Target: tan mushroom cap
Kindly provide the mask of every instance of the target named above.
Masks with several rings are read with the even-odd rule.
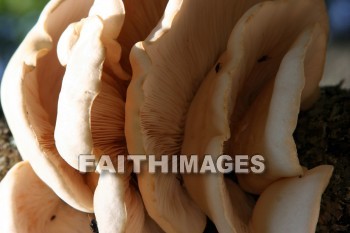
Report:
[[[126,232],[127,224],[127,212],[126,207],[124,202],[125,198],[125,185],[121,176],[115,175],[117,174],[107,172],[103,172],[100,176],[99,181],[94,194],[94,209],[96,218],[98,225],[99,232],[108,233],[113,233]],[[138,230],[134,232],[141,232]]]
[[[105,51],[100,38],[103,28],[103,23],[101,19],[96,16],[86,18],[82,23],[80,34],[76,44],[73,47],[68,62],[64,76],[58,102],[58,108],[56,124],[54,133],[55,135],[55,143],[60,154],[71,166],[77,169],[79,168],[79,156],[83,154],[93,154],[90,119],[90,115],[92,103],[100,91],[101,87],[100,81],[102,74],[103,64],[105,57]]]
[[[59,64],[58,57],[60,57],[62,64],[66,65],[75,45],[76,45],[83,22],[78,22],[83,18],[87,17],[90,10],[90,15],[94,15],[93,20],[89,20],[88,24],[97,30],[101,30],[97,17],[103,21],[103,33],[108,30],[107,35],[116,37],[116,31],[121,30],[112,23],[119,20],[118,16],[113,16],[113,12],[121,1],[95,1],[94,8],[92,0],[57,0],[53,0],[47,5],[42,13],[38,22],[25,39],[11,60],[4,75],[2,86],[2,104],[11,129],[18,144],[18,148],[22,152],[32,151],[24,158],[31,161],[36,172],[58,195],[73,207],[88,212],[93,212],[93,190],[96,185],[96,175],[83,175],[71,167],[62,159],[57,150],[54,139],[54,128],[56,121],[57,102],[65,69]],[[101,41],[106,44],[107,50],[105,54],[108,58],[103,61],[104,65],[108,64],[111,68],[104,69],[103,80],[108,79],[101,84],[100,90],[111,89],[110,86],[116,86],[119,91],[112,89],[112,99],[109,95],[102,97],[98,96],[95,101],[109,104],[119,98],[118,95],[123,95],[124,99],[111,106],[106,113],[113,115],[112,119],[106,118],[104,114],[98,119],[105,120],[124,119],[124,111],[117,111],[124,107],[125,94],[119,94],[126,91],[127,81],[119,81],[117,86],[114,80],[109,77],[120,71],[120,79],[128,79],[129,75],[114,63],[120,61],[114,56],[121,56],[113,52],[118,49],[117,43],[113,40],[113,46],[106,36],[102,36]],[[109,134],[114,130],[113,136],[124,131],[124,126],[120,126],[124,121],[119,120],[109,129],[101,129],[97,120],[94,135]],[[148,35],[150,29],[145,32],[138,30],[144,26],[131,24],[137,32],[132,35]],[[58,45],[58,55],[56,49],[59,39],[65,29],[74,22],[64,33],[62,43]],[[125,143],[124,135],[116,138],[113,142],[120,140]],[[102,57],[94,57],[90,62],[96,61],[101,62]],[[118,38],[124,38],[127,32],[121,32]],[[132,37],[134,43],[142,38]],[[99,107],[92,111],[100,112]],[[104,11],[100,6],[107,7]],[[80,54],[74,56],[80,59]],[[88,67],[81,69],[87,71]],[[116,105],[117,112],[113,109]],[[83,59],[89,59],[90,55]]]
[[[233,210],[232,215],[237,232],[242,233],[246,232],[253,233],[278,233],[283,232],[310,233],[315,232],[319,214],[321,197],[330,179],[333,169],[331,165],[322,165],[309,170],[305,169],[305,174],[301,177],[284,178],[277,181],[266,188],[260,196],[254,206],[254,201],[243,192],[238,185],[229,180],[224,181],[229,191]]]
[[[115,40],[118,36],[124,20],[125,11],[122,1],[116,0],[108,0],[103,4],[99,1],[94,2],[87,19],[83,19],[81,22],[70,25],[64,33],[59,42],[60,48],[66,52],[64,58],[69,60],[63,80],[58,102],[58,111],[55,132],[55,140],[57,148],[63,158],[74,168],[79,169],[79,155],[84,154],[94,154],[93,147],[93,139],[91,133],[91,110],[93,102],[101,90],[103,84],[101,81],[103,75],[105,79],[111,79],[109,85],[114,84],[113,79],[123,78],[125,75],[120,66],[119,61],[121,54],[121,49],[119,44]],[[109,70],[115,70],[117,78],[109,77],[115,73],[108,74],[105,67],[111,67],[112,62],[115,65]],[[119,85],[115,88],[109,89],[123,92],[126,87],[120,88]],[[123,93],[116,93],[120,98],[115,99],[123,102]],[[123,112],[124,103],[115,111],[118,112]],[[73,44],[74,41],[78,43]]]
[[[60,232],[75,233],[90,233],[91,231],[89,226],[90,222],[88,214],[78,211],[62,201],[54,192],[39,179],[27,161],[23,161],[15,165],[8,173],[2,181],[0,185],[0,222],[1,226],[0,231],[2,233],[56,233]]]
[[[71,56],[63,81],[59,99],[58,112],[55,131],[55,139],[58,150],[63,158],[74,168],[79,169],[79,154],[94,154],[98,156],[100,152],[106,153],[106,148],[116,143],[124,144],[124,110],[125,94],[128,83],[122,80],[129,79],[129,75],[123,69],[120,63],[129,66],[122,60],[122,51],[121,46],[116,40],[127,43],[123,46],[125,54],[131,49],[131,43],[145,38],[160,18],[162,10],[158,5],[163,2],[149,1],[147,5],[143,0],[136,10],[132,3],[137,4],[132,1],[124,1],[130,11],[126,17],[123,2],[119,0],[102,1],[95,1],[89,13],[89,17],[80,22],[71,24],[62,35],[58,44],[58,53],[62,64],[66,65],[68,57]],[[75,52],[75,56],[71,55],[73,48],[79,37],[83,26],[89,18],[93,18],[95,14],[102,19],[102,26],[98,27],[91,25],[85,26],[96,40],[102,39],[99,44],[91,45],[90,49],[82,48],[91,42],[88,37],[81,39],[80,50]],[[96,55],[88,63],[92,53]],[[113,156],[126,152],[118,150],[119,154],[113,154]],[[97,56],[105,50],[105,55]],[[97,63],[93,59],[99,60]]]
[[[302,170],[297,157],[294,141],[292,136],[297,120],[304,85],[316,84],[308,90],[317,88],[316,81],[304,81],[309,78],[318,79],[308,66],[311,62],[306,59],[313,59],[312,63],[323,66],[324,57],[314,56],[315,48],[324,49],[326,42],[325,30],[319,25],[306,24],[304,28],[297,29],[293,28],[294,22],[289,21],[282,27],[292,30],[294,37],[288,40],[284,38],[275,39],[277,35],[285,35],[280,31],[274,33],[275,24],[289,17],[284,10],[296,8],[289,5],[297,1],[276,1],[262,3],[255,6],[244,15],[231,34],[226,52],[222,54],[199,88],[188,112],[183,145],[181,154],[197,154],[201,156],[208,154],[215,158],[223,154],[238,155],[245,154],[249,155],[262,154],[265,158],[266,172],[258,175],[248,174],[239,175],[240,184],[248,191],[260,193],[272,182],[282,177],[302,175]],[[186,188],[191,196],[201,208],[213,221],[220,232],[240,232],[242,228],[235,214],[235,210],[230,201],[228,188],[224,182],[223,174],[206,174],[204,175],[183,175]],[[273,48],[272,53],[268,53],[269,59],[261,62],[261,47],[270,52],[269,48]],[[273,11],[274,18],[269,19],[267,15]],[[271,37],[264,32],[271,31]],[[325,51],[315,53],[319,56]],[[299,7],[306,7],[300,2]],[[303,8],[299,11],[307,13]]]
[[[281,1],[265,2],[248,11],[235,28],[233,39],[236,42],[232,51],[236,52],[234,59],[239,68],[233,70],[232,77],[243,77],[236,86],[237,96],[230,97],[235,101],[228,104],[232,108],[231,123],[231,139],[227,144],[230,155],[245,154],[251,155],[262,154],[265,158],[266,170],[262,175],[244,174],[238,176],[240,184],[244,189],[250,192],[259,193],[271,182],[281,177],[299,176],[302,172],[298,161],[296,147],[293,137],[293,133],[296,126],[300,105],[310,105],[319,88],[318,84],[322,76],[326,49],[328,28],[326,11],[324,1],[319,0],[307,1],[300,0],[296,1]],[[289,49],[289,55],[285,55]],[[274,12],[273,17],[270,12]]]
[[[321,197],[330,179],[334,167],[327,165],[322,165],[307,171],[305,173],[303,177],[298,177],[282,179],[270,185],[262,194],[258,200],[254,209],[251,223],[253,232],[266,233],[295,232],[296,233],[311,233],[316,231],[316,227],[319,215],[320,207]]]
[[[5,71],[2,84],[1,99],[5,115],[23,158],[31,161],[33,169],[44,182],[52,188],[57,195],[70,205],[82,211],[92,212],[93,195],[91,190],[85,182],[84,178],[79,172],[72,168],[61,158],[56,149],[53,135],[56,118],[57,101],[65,68],[59,65],[56,52],[56,47],[59,37],[67,26],[72,22],[78,21],[87,15],[93,1],[77,0],[56,1],[52,0],[44,9],[37,23],[24,40],[12,58]]]
[[[137,154],[156,155],[157,159],[161,155],[175,155],[180,153],[187,111],[197,89],[207,72],[214,63],[217,57],[224,49],[231,31],[234,25],[245,10],[258,1],[212,1],[170,0],[164,13],[163,19],[145,41],[138,43],[133,49],[130,56],[133,72],[132,80],[128,90],[126,106],[126,135],[129,154]],[[205,225],[205,217],[189,197],[174,174],[163,175],[159,173],[150,174],[145,169],[138,177],[140,191],[147,210],[151,217],[167,232],[187,232],[189,228],[194,232],[203,232]]]
[[[318,24],[311,28],[306,30],[287,54],[282,61],[275,79],[270,81],[263,87],[261,92],[257,95],[256,99],[240,122],[239,131],[235,136],[234,142],[232,146],[233,153],[242,153],[251,155],[260,153],[265,157],[266,171],[262,174],[239,174],[238,178],[242,187],[251,192],[260,193],[268,184],[281,177],[288,177],[302,175],[302,169],[298,162],[296,146],[293,137],[293,133],[297,124],[299,110],[301,103],[303,90],[307,84],[307,80],[310,76],[310,71],[307,66],[309,57],[315,47],[320,47],[318,43],[319,38],[323,38],[321,47],[325,46],[326,40]],[[312,59],[320,60],[322,57],[317,58],[313,57]]]
[[[95,214],[98,225],[99,232],[110,233],[126,232],[127,233],[152,233],[163,232],[154,222],[153,220],[148,217],[144,210],[144,207],[141,198],[133,186],[129,187],[129,180],[122,176],[112,173],[106,172],[102,172],[97,185],[94,196],[94,206]]]
[[[116,39],[123,41],[128,38],[132,41],[144,39],[153,27],[152,22],[156,23],[161,15],[162,10],[155,1],[142,1],[140,7],[136,9],[130,8],[136,13],[125,17],[126,26],[130,28],[131,34],[127,31],[120,32],[124,19],[124,6],[122,1],[118,4],[110,4],[119,6],[114,13],[110,13],[109,17],[103,15],[103,8],[100,12],[92,7],[88,18],[72,25],[66,31],[61,38],[59,44],[64,52],[62,60],[68,59],[66,72],[63,81],[59,98],[58,111],[55,133],[56,145],[63,158],[72,166],[77,169],[79,168],[79,155],[84,154],[94,154],[98,160],[101,155],[108,155],[111,159],[115,159],[117,155],[127,155],[125,142],[124,127],[126,89],[128,83],[123,76],[124,72],[119,62],[122,57],[122,50]],[[130,178],[130,163],[126,162],[127,170],[124,174],[106,174],[102,177],[98,178],[91,174],[90,179],[93,186],[97,185],[94,201],[94,207],[97,211],[97,221],[103,232],[144,232],[148,226],[153,224],[150,219],[145,219],[145,213],[141,198],[131,183]],[[107,195],[105,191],[109,189],[108,184],[114,187]],[[115,27],[108,26],[115,19]],[[127,50],[131,46],[127,43],[123,48]],[[144,22],[136,18],[144,16]],[[116,31],[112,32],[106,30],[109,28]],[[84,35],[84,27],[88,31]],[[110,53],[115,57],[108,57]],[[119,69],[115,69],[115,65],[119,66]],[[152,12],[151,16],[146,14]],[[109,208],[113,206],[117,208]]]

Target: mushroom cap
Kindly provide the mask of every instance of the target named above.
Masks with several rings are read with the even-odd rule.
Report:
[[[155,1],[140,1],[137,9],[127,0],[125,9],[131,9],[135,14],[124,15],[124,5],[120,0],[118,4],[109,4],[117,6],[114,11],[104,11],[101,2],[97,0],[90,10],[89,17],[68,27],[61,37],[59,44],[64,52],[62,60],[67,60],[67,66],[59,98],[58,111],[55,132],[55,139],[58,150],[63,158],[74,168],[79,169],[79,154],[94,154],[97,160],[103,155],[108,155],[113,160],[119,155],[127,155],[124,131],[124,109],[126,94],[126,90],[128,83],[123,76],[125,72],[119,63],[123,57],[121,46],[116,40],[124,41],[129,38],[131,42],[142,39],[150,32],[152,23],[159,19],[162,8],[155,5],[160,3]],[[98,178],[98,184],[93,182],[93,186],[97,185],[94,197],[94,205],[99,229],[104,232],[142,232],[147,230],[148,224],[152,226],[151,219],[145,220],[144,208],[140,197],[130,181],[130,163],[126,161],[127,171],[123,174],[106,174]],[[122,26],[125,17],[127,29]],[[127,44],[122,47],[126,50],[131,46]],[[128,35],[129,31],[123,31],[130,28],[132,35]],[[110,192],[106,194],[105,190],[111,188]],[[149,11],[154,15],[148,16]],[[136,17],[143,17],[142,21]],[[110,26],[114,20],[114,27]],[[92,52],[96,56],[89,56]],[[128,66],[124,61],[123,65]]]
[[[129,154],[138,154],[155,155],[158,160],[160,155],[175,155],[180,154],[183,137],[187,111],[197,89],[207,72],[214,63],[217,57],[224,49],[229,35],[234,25],[245,10],[258,1],[241,2],[228,0],[217,2],[205,0],[198,2],[192,1],[170,0],[167,6],[161,21],[145,41],[139,43],[131,50],[130,58],[133,70],[133,76],[127,93],[126,112],[126,137]],[[163,175],[158,172],[154,174],[149,174],[145,171],[138,176],[140,191],[147,210],[151,217],[167,232],[186,232],[189,228],[194,232],[203,232],[205,225],[205,217],[189,197],[174,175]],[[170,195],[162,195],[167,191]]]
[[[325,6],[323,1],[277,1],[260,3],[245,14],[235,28],[233,35],[236,47],[231,50],[237,52],[233,59],[240,68],[232,71],[234,77],[242,77],[236,86],[237,95],[230,98],[234,100],[229,105],[232,110],[231,121],[231,139],[227,144],[230,155],[243,154],[253,155],[262,154],[265,158],[266,171],[262,174],[256,175],[252,173],[238,175],[241,186],[248,192],[259,193],[270,183],[282,177],[288,177],[300,175],[302,170],[299,164],[293,133],[295,129],[300,106],[304,104],[309,105],[311,100],[318,91],[318,84],[322,76],[327,40],[328,26]]]
[[[253,232],[266,233],[293,232],[299,233],[304,232],[312,233],[316,231],[316,227],[319,215],[321,197],[330,179],[333,170],[333,166],[327,165],[322,165],[305,172],[304,176],[302,177],[285,178],[275,182],[268,187],[261,195],[258,200],[254,209],[251,222]]]
[[[3,77],[1,95],[2,106],[10,128],[13,134],[19,150],[25,160],[29,160],[32,164],[33,169],[42,180],[54,190],[57,195],[70,205],[82,211],[92,212],[93,194],[80,173],[68,165],[60,156],[56,148],[53,135],[56,118],[57,101],[63,75],[65,71],[64,67],[60,66],[56,53],[56,47],[59,37],[67,26],[72,22],[78,21],[87,15],[93,1],[77,0],[54,0],[49,2],[43,11],[37,23],[28,34],[11,59],[6,69]]]
[[[95,191],[94,198],[94,209],[96,218],[98,225],[99,232],[108,233],[113,233],[126,232],[127,212],[126,207],[124,202],[125,198],[125,185],[122,177],[116,174],[107,172],[102,172],[100,175],[98,184]],[[134,232],[141,232],[139,230]]]
[[[153,220],[148,217],[144,210],[144,207],[140,196],[133,186],[129,185],[129,181],[128,177],[118,174],[103,171],[99,177],[98,185],[97,185],[94,196],[94,207],[96,219],[98,224],[99,232],[110,233],[124,232],[129,233],[134,233],[138,232],[147,233],[151,233],[164,232],[154,222]]]
[[[232,209],[232,212],[226,212],[226,216],[225,220],[228,218],[232,218],[231,222],[234,224],[234,228],[236,228],[239,233],[249,232],[250,231],[249,227],[249,223],[251,220],[252,215],[255,203],[254,199],[242,190],[239,185],[229,179],[225,179],[225,184],[229,193],[229,196]]]
[[[73,208],[64,202],[44,183],[40,180],[31,167],[28,161],[22,161],[14,166],[7,174],[0,184],[0,215],[1,233],[57,233],[62,232],[73,233],[87,233],[91,232],[89,227],[90,221],[88,215]]]
[[[238,174],[238,178],[242,187],[248,191],[255,193],[259,193],[272,182],[282,177],[289,177],[301,175],[303,172],[298,160],[296,147],[293,136],[293,133],[297,124],[298,115],[302,100],[302,93],[310,72],[306,66],[308,57],[317,40],[324,35],[321,31],[318,23],[311,28],[307,28],[299,37],[280,63],[279,69],[274,80],[270,80],[262,87],[260,92],[243,118],[239,123],[240,125],[232,146],[233,153],[242,153],[252,155],[259,153],[264,156],[266,169],[263,174]]]
[[[101,80],[104,58],[105,60],[105,53],[103,45],[100,39],[103,28],[103,21],[95,15],[83,20],[79,37],[75,45],[73,45],[64,76],[58,102],[57,116],[54,134],[55,136],[55,143],[60,154],[65,161],[75,169],[79,169],[79,156],[82,154],[93,154],[93,140],[91,134],[90,116],[92,103],[100,91],[101,87]],[[95,56],[90,56],[92,52]]]
[[[196,93],[187,115],[186,126],[181,154],[196,154],[202,157],[206,155],[212,155],[215,160],[222,154],[239,155],[249,155],[262,154],[265,159],[266,172],[259,174],[238,174],[240,184],[247,192],[260,193],[273,182],[283,177],[290,177],[297,176],[303,173],[297,157],[293,136],[301,101],[302,103],[304,85],[312,85],[308,90],[317,88],[317,81],[321,78],[313,72],[314,68],[308,64],[317,64],[322,67],[324,57],[313,56],[316,48],[325,50],[326,40],[326,29],[324,25],[324,12],[319,7],[306,25],[300,25],[293,21],[296,13],[308,14],[311,6],[300,1],[275,1],[258,4],[247,11],[234,28],[227,45],[227,50],[219,58],[217,62],[209,72]],[[229,197],[229,191],[222,174],[187,175],[183,176],[186,189],[197,204],[213,221],[220,232],[240,232],[241,227]],[[277,31],[279,22],[285,22],[281,31]],[[317,51],[317,55],[325,54]],[[309,78],[313,81],[304,81]],[[291,15],[287,11],[293,11]]]
[[[30,160],[35,171],[62,199],[77,209],[88,212],[93,212],[93,191],[97,184],[98,177],[95,173],[82,174],[70,166],[62,158],[56,147],[56,143],[61,144],[70,143],[69,139],[75,142],[80,142],[90,138],[90,143],[94,141],[97,153],[101,152],[99,147],[103,147],[108,152],[125,152],[124,123],[124,112],[125,92],[130,75],[125,72],[119,63],[121,52],[121,47],[115,40],[126,41],[125,37],[129,39],[131,44],[144,38],[152,28],[149,22],[142,24],[143,19],[135,20],[127,25],[133,30],[132,36],[127,36],[127,32],[122,27],[124,10],[122,1],[116,0],[101,1],[83,0],[53,0],[47,5],[42,13],[38,22],[24,40],[12,58],[5,72],[2,85],[1,98],[4,111],[21,153],[25,155],[24,159]],[[60,121],[56,123],[58,100],[63,77],[66,71],[66,76],[77,76],[65,81],[69,83],[63,86],[76,85],[72,89],[61,87],[65,90],[75,92],[75,100],[80,99],[88,109],[78,112],[84,119],[86,124],[90,124],[91,117],[94,126],[84,125],[76,119],[77,114],[68,111],[62,118],[67,120],[65,130],[62,134],[63,140],[54,137],[54,128],[60,125]],[[137,16],[145,16],[153,22],[160,18],[161,7],[150,4],[150,8],[135,11]],[[72,137],[74,130],[83,128],[92,131],[93,137],[91,141],[91,134],[81,134],[77,139]],[[100,123],[106,121],[114,123],[110,128]],[[83,82],[81,72],[92,82]],[[89,29],[98,33],[89,38]],[[153,15],[148,15],[148,10],[154,13],[154,8],[159,10]],[[88,100],[80,97],[77,93],[88,96]],[[69,99],[68,103],[74,105],[74,99]],[[132,14],[127,17],[126,22],[133,18]],[[91,109],[92,102],[97,103],[95,108]],[[143,6],[147,6],[146,1],[142,1]],[[73,66],[79,66],[81,70],[77,70]],[[132,46],[128,45],[122,47],[127,49]],[[63,107],[68,109],[72,105],[67,105]],[[123,65],[127,66],[128,62],[123,61]],[[60,65],[58,58],[66,68]],[[59,113],[64,111],[59,107]],[[90,57],[92,51],[96,53]],[[70,114],[73,118],[67,119]],[[34,152],[28,155],[27,151]],[[93,74],[94,79],[88,75]],[[83,88],[78,87],[84,83]],[[99,91],[104,94],[97,95]],[[103,66],[103,72],[99,69]]]

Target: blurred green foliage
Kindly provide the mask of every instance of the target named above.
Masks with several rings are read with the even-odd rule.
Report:
[[[32,11],[41,11],[41,10],[45,5],[48,1],[49,0],[0,0],[0,14],[4,13],[8,14],[12,14],[20,16]]]
[[[0,0],[0,81],[5,67],[9,59],[12,55],[19,44],[33,26],[37,20],[41,11],[49,0]]]

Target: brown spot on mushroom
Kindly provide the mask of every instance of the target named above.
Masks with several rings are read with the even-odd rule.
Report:
[[[94,233],[98,233],[99,232],[98,229],[96,219],[92,219],[90,223],[91,232]]]
[[[183,179],[181,175],[177,175],[176,178],[180,183],[181,187],[182,185],[183,187],[184,183]]]
[[[215,69],[216,73],[218,73],[220,71],[221,67],[221,63],[217,63],[217,66],[216,64]]]
[[[51,221],[55,220],[56,216],[57,215],[52,215],[50,219],[50,221]]]
[[[266,55],[264,55],[260,57],[257,61],[259,63],[263,62],[271,58]]]

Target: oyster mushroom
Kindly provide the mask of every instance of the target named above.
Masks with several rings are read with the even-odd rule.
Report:
[[[128,150],[131,154],[138,154],[155,155],[158,160],[161,155],[176,155],[180,154],[183,137],[187,111],[197,89],[207,73],[225,47],[230,33],[233,27],[245,10],[258,1],[212,1],[170,0],[165,11],[163,19],[146,40],[137,44],[133,49],[130,56],[133,72],[132,80],[128,89],[126,108],[126,134]],[[193,232],[203,232],[205,224],[205,217],[189,197],[174,174],[148,174],[146,163],[144,169],[138,177],[139,188],[146,208],[151,217],[167,232],[187,232],[189,228]]]
[[[77,21],[86,16],[93,2],[82,0],[55,0],[49,2],[41,14],[37,23],[28,34],[11,59],[4,73],[2,84],[1,99],[4,113],[24,160],[29,160],[35,172],[57,195],[74,208],[84,211],[92,212],[93,193],[80,173],[67,164],[60,156],[56,148],[54,138],[54,129],[56,118],[57,101],[62,79],[65,69],[59,63],[56,52],[56,45],[61,34],[70,23]]]
[[[143,40],[159,19],[166,1],[125,1],[126,13],[124,17],[124,2],[116,0],[84,2],[84,14],[74,17],[74,3],[68,0],[51,2],[35,27],[14,56],[6,74],[5,88],[9,88],[17,96],[13,100],[5,99],[9,119],[19,113],[18,122],[10,121],[22,152],[27,149],[35,152],[34,156],[27,156],[42,179],[69,204],[80,210],[92,212],[92,194],[95,189],[94,207],[101,232],[160,232],[159,227],[145,213],[137,188],[132,185],[130,163],[125,174],[82,175],[76,171],[79,154],[92,153],[98,158],[105,153],[112,156],[120,154],[155,154],[159,160],[161,154],[178,154],[182,151],[203,155],[209,153],[215,156],[226,151],[248,153],[251,148],[268,153],[267,161],[272,168],[260,176],[239,176],[240,184],[247,190],[262,194],[260,204],[253,210],[253,203],[235,183],[224,180],[222,175],[205,175],[198,179],[185,175],[186,190],[173,174],[149,174],[145,165],[138,179],[142,198],[151,217],[167,232],[201,232],[205,225],[205,213],[214,221],[220,232],[246,232],[253,211],[252,229],[262,228],[269,232],[270,225],[264,225],[264,221],[271,223],[281,215],[280,209],[290,200],[296,203],[300,200],[287,197],[285,201],[276,205],[263,193],[271,188],[277,194],[296,189],[297,185],[284,179],[280,185],[276,179],[301,174],[301,168],[290,146],[296,115],[284,115],[289,112],[297,113],[300,103],[307,106],[312,102],[319,78],[320,70],[313,70],[314,66],[323,65],[322,55],[326,39],[322,4],[315,9],[321,14],[312,14],[298,26],[288,28],[291,32],[286,40],[271,35],[262,39],[264,31],[275,32],[269,28],[280,23],[273,16],[288,24],[291,18],[305,15],[311,4],[298,0],[269,2],[256,6],[244,16],[229,39],[231,30],[245,10],[258,1],[223,1],[218,3],[204,0],[200,2],[171,0],[167,6],[164,17],[147,39],[134,47],[131,55],[133,74],[126,105],[126,133],[128,146],[126,150],[124,134],[124,116],[125,94],[131,70],[127,57],[132,46],[137,40]],[[279,131],[276,127],[285,125],[285,121],[291,124],[281,133],[288,143],[278,141],[279,150],[288,154],[275,163],[276,153],[266,149],[268,143],[277,139],[268,135]],[[322,169],[314,173],[328,173],[307,180],[308,185],[316,185],[315,193],[309,192],[302,183],[302,192],[319,197],[329,177],[330,169]],[[276,96],[291,82],[293,86],[284,99],[285,107]],[[304,214],[314,224],[319,198],[314,202],[308,202],[313,210],[312,215]],[[263,135],[263,143],[253,148],[250,136]],[[255,212],[267,207],[273,206],[262,221]],[[56,27],[53,17],[57,20],[64,19],[64,24],[55,31]],[[61,16],[60,7],[70,12],[67,18]],[[228,49],[215,64],[218,57],[224,50],[229,38]],[[248,35],[253,31],[257,33],[257,38],[250,39]],[[264,121],[255,120],[256,113],[263,117]],[[281,114],[274,114],[274,110],[281,107]],[[301,229],[310,228],[304,221]],[[47,82],[50,90],[42,89]],[[278,12],[270,17],[270,11]],[[271,36],[271,44],[266,43]],[[294,74],[298,79],[290,79]],[[267,123],[276,120],[277,124]],[[315,184],[321,180],[323,185]],[[262,78],[256,77],[263,72]]]
[[[116,74],[108,74],[105,67],[110,67],[104,62],[109,60],[106,54],[114,52],[118,58],[121,52],[120,47],[116,41],[111,45],[107,43],[105,50],[104,45],[104,41],[113,41],[117,36],[122,26],[124,10],[122,2],[116,1],[112,2],[118,2],[122,5],[114,8],[114,15],[118,16],[115,23],[113,32],[107,30],[110,26],[99,18],[95,16],[90,16],[80,22],[72,24],[67,28],[60,39],[59,44],[62,51],[67,51],[59,57],[62,60],[67,60],[66,71],[63,78],[61,90],[59,94],[56,124],[55,129],[55,142],[60,155],[74,168],[79,169],[79,156],[82,154],[94,154],[93,145],[93,139],[91,133],[94,122],[91,122],[92,104],[94,100],[101,105],[99,100],[102,98],[109,103],[103,105],[107,112],[99,114],[110,114],[110,118],[104,117],[112,122],[107,126],[116,127],[115,138],[113,138],[116,142],[121,141],[123,129],[122,125],[124,121],[123,117],[123,93],[126,87],[119,78],[125,74],[118,72],[121,68],[119,64],[119,68],[113,68],[118,71]],[[100,92],[102,97],[96,98]],[[116,146],[123,147],[120,142]]]
[[[41,232],[50,233],[58,232],[77,233],[90,233],[89,220],[88,214],[78,211],[62,201],[48,186],[39,179],[31,167],[28,161],[22,161],[14,166],[5,177],[0,184],[0,215],[1,233],[37,233]]]
[[[299,176],[302,172],[298,162],[296,146],[293,137],[293,135],[297,122],[300,107],[310,106],[318,95],[319,83],[322,76],[325,59],[328,31],[328,20],[324,1],[320,0],[304,1],[281,1],[267,2],[247,13],[246,17],[242,18],[242,24],[237,29],[237,34],[242,34],[241,40],[237,39],[242,45],[242,56],[244,50],[248,48],[249,43],[257,43],[253,53],[253,60],[241,58],[248,65],[253,64],[250,73],[238,70],[231,77],[244,77],[241,84],[236,86],[238,92],[237,97],[230,97],[236,101],[232,102],[233,112],[231,116],[231,139],[228,146],[229,154],[245,154],[252,155],[258,153],[264,154],[267,170],[262,174],[239,174],[238,178],[241,186],[249,192],[259,193],[269,184],[282,177]],[[270,26],[279,28],[281,22],[284,26],[282,32],[270,30]],[[248,36],[252,29],[256,34],[256,39],[249,41]],[[262,54],[267,56],[267,60],[260,63]],[[275,13],[274,17],[267,17],[272,9]],[[263,30],[270,31],[272,35],[266,36]],[[240,59],[238,54],[236,62]]]
[[[55,133],[55,141],[61,156],[72,166],[78,170],[80,154],[98,154],[102,153],[115,156],[125,154],[125,150],[116,149],[120,144],[125,145],[124,128],[124,105],[126,94],[127,82],[122,81],[129,79],[129,74],[124,71],[121,65],[122,51],[121,46],[117,41],[125,41],[124,52],[129,53],[132,44],[146,37],[163,14],[162,5],[167,1],[147,1],[141,1],[137,8],[131,4],[137,4],[132,1],[125,1],[127,8],[130,12],[126,18],[123,1],[114,0],[96,2],[90,11],[90,15],[102,16],[104,25],[101,33],[101,41],[100,50],[106,49],[106,57],[97,64],[89,64],[81,58],[89,58],[88,53],[100,54],[96,51],[84,51],[88,54],[82,54],[83,50],[77,53],[76,57],[71,57],[71,64],[67,66],[67,70],[63,81],[58,103],[58,109]],[[59,57],[64,62],[72,52],[72,48],[78,37],[77,33],[84,21],[70,25],[64,33],[59,42],[62,53]],[[82,41],[82,47],[88,42]],[[125,59],[123,63],[128,70]],[[109,5],[105,6],[106,1]],[[142,22],[136,20],[143,20]]]
[[[104,7],[100,12],[92,7],[90,14],[102,15],[103,21],[92,15],[78,23],[70,25],[64,33],[59,42],[64,53],[59,58],[63,61],[68,61],[59,96],[55,134],[56,145],[61,156],[74,168],[79,169],[79,154],[94,154],[97,160],[103,155],[109,155],[117,167],[117,155],[127,155],[124,132],[124,109],[128,76],[119,63],[122,56],[121,46],[115,41],[120,33],[122,39],[121,29],[124,17],[124,7],[121,1],[111,0],[120,4],[111,4],[116,11],[111,13],[118,23],[115,27],[109,25],[111,17],[105,14]],[[125,161],[127,171],[123,174],[105,174],[99,178],[94,180],[92,186],[97,186],[94,197],[94,206],[99,229],[103,232],[146,232],[152,220],[146,217],[141,197],[130,179],[131,171],[130,162]],[[145,14],[144,20],[148,19],[155,22],[161,17],[162,11],[158,5],[159,1],[144,1],[145,7],[136,10],[137,16]],[[138,31],[134,34],[127,31],[125,35],[131,42],[141,38],[151,30],[151,23],[144,25],[129,18],[127,26]],[[113,54],[115,59],[109,58],[108,53]],[[152,12],[151,16],[146,15],[148,11]],[[160,231],[154,227],[153,232]],[[90,49],[86,49],[86,45],[90,45]],[[106,190],[111,190],[107,195]],[[90,56],[92,52],[94,56]]]
[[[125,141],[123,132],[125,92],[129,75],[123,68],[127,70],[128,62],[124,61],[119,65],[120,58],[128,54],[132,44],[145,38],[162,15],[162,7],[165,1],[138,1],[138,7],[132,6],[133,0],[125,1],[127,7],[135,13],[128,14],[124,21],[124,10],[122,1],[91,1],[53,0],[47,5],[42,13],[38,22],[24,40],[12,58],[5,72],[2,85],[2,105],[20,152],[25,155],[24,159],[29,160],[38,176],[49,186],[67,203],[77,209],[88,212],[93,212],[93,192],[97,184],[98,176],[90,173],[82,174],[67,163],[62,156],[72,165],[72,158],[57,150],[56,142],[61,152],[64,144],[71,145],[69,140],[71,135],[79,137],[84,136],[82,140],[73,140],[79,143],[89,139],[87,133],[80,135],[73,133],[82,128],[74,128],[83,124],[86,130],[92,129],[94,148],[99,153],[125,152]],[[77,76],[66,80],[67,84],[62,86],[63,95],[69,96],[66,92],[83,91],[78,93],[64,107],[64,102],[58,107],[58,102],[63,76]],[[84,106],[89,109],[79,108],[85,118],[85,122],[79,122],[74,118],[79,111],[73,113],[69,111],[79,98],[85,101]],[[92,128],[89,121],[90,108],[93,116]],[[115,39],[129,43],[121,46]],[[78,94],[88,95],[89,102]],[[59,127],[54,139],[54,130]],[[84,78],[94,82],[87,83]],[[68,119],[63,114],[73,117]],[[91,35],[90,29],[96,33]],[[92,107],[92,99],[96,105]],[[128,22],[123,28],[123,22]],[[68,121],[62,123],[62,118]],[[87,151],[78,151],[82,154]],[[81,144],[75,144],[76,148]],[[127,30],[132,31],[129,35]],[[57,112],[59,116],[56,121]],[[33,153],[22,153],[29,151]],[[96,54],[88,53],[92,51]],[[83,84],[83,88],[78,87]]]
[[[283,177],[290,177],[302,175],[302,170],[297,157],[293,134],[301,102],[310,100],[312,94],[317,88],[323,66],[327,32],[326,15],[322,3],[299,1],[276,1],[261,3],[250,9],[235,26],[228,43],[226,52],[221,55],[217,62],[221,66],[215,65],[209,73],[199,88],[188,112],[182,154],[197,154],[201,156],[209,154],[215,158],[223,154],[238,155],[245,154],[249,155],[262,154],[265,159],[266,171],[261,174],[238,174],[239,184],[247,191],[260,193],[273,182]],[[183,176],[186,188],[191,196],[201,208],[214,222],[220,232],[240,232],[242,228],[240,219],[230,201],[228,188],[225,184],[223,174],[186,175]],[[280,31],[275,30],[280,23],[284,23]],[[307,20],[302,15],[308,15]]]

